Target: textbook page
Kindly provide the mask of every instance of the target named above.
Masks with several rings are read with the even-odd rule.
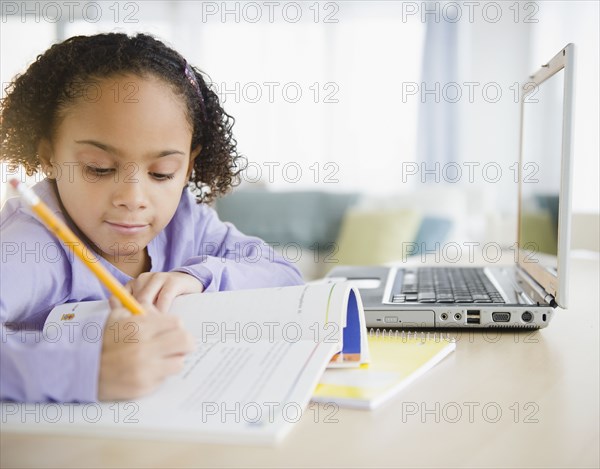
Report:
[[[238,331],[241,336],[255,336],[263,340],[291,340],[295,339],[332,342],[342,340],[341,332],[347,323],[347,314],[348,298],[351,288],[347,282],[331,285],[313,285],[232,291],[206,294],[202,293],[179,296],[174,301],[170,311],[183,319],[188,330],[200,333],[205,337],[222,338],[230,334],[235,335]]]

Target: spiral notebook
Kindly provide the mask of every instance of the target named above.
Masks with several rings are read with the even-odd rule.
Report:
[[[375,409],[392,398],[416,379],[428,371],[456,349],[455,341],[446,334],[437,334],[371,329],[368,340],[371,361],[357,369],[329,369],[324,372],[312,398],[314,402],[333,403],[346,407],[366,409]]]

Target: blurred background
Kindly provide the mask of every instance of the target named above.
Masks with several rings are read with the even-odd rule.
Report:
[[[234,129],[239,151],[249,160],[240,185],[214,205],[222,219],[233,222],[244,233],[260,236],[301,269],[307,279],[317,278],[338,264],[377,264],[451,246],[515,246],[517,227],[517,169],[519,162],[519,89],[528,76],[570,42],[576,44],[573,219],[573,247],[598,251],[599,175],[599,3],[595,1],[433,2],[370,1],[248,2],[151,1],[69,2],[2,1],[0,72],[3,92],[10,81],[51,45],[74,35],[111,31],[151,33],[173,47],[208,75],[227,112],[236,118]],[[0,191],[2,204],[10,194],[5,184],[11,172],[3,166]],[[27,179],[34,184],[42,175]]]

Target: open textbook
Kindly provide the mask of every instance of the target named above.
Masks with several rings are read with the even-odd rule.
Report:
[[[326,367],[358,367],[369,359],[363,308],[358,290],[346,282],[337,283],[185,295],[176,298],[169,312],[180,317],[187,329],[197,339],[197,349],[187,357],[183,372],[166,380],[156,392],[147,397],[129,402],[70,404],[39,403],[35,404],[2,403],[2,429],[6,431],[55,432],[141,438],[169,438],[231,443],[272,443],[281,439],[304,412]],[[56,335],[56,328],[74,324],[82,317],[96,317],[101,325],[109,313],[107,301],[63,304],[53,309],[45,322],[44,333]]]

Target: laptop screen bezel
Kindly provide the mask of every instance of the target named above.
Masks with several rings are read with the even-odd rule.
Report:
[[[521,119],[520,144],[519,183],[517,234],[518,254],[518,265],[530,275],[549,294],[553,296],[555,303],[563,308],[567,307],[567,285],[569,262],[571,202],[572,158],[572,126],[573,92],[574,44],[568,44],[546,64],[542,67],[523,84],[520,103],[520,115]],[[558,216],[557,268],[556,275],[539,262],[536,262],[536,253],[523,249],[520,245],[522,202],[522,193],[524,156],[523,152],[524,126],[524,107],[527,97],[536,90],[538,86],[562,70],[564,71],[563,118],[561,158],[561,169]]]

